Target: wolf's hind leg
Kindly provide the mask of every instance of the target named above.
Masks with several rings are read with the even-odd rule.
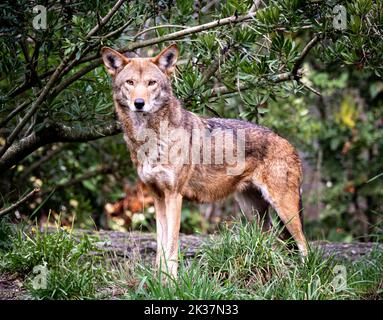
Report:
[[[307,246],[307,242],[303,232],[303,228],[300,216],[302,213],[300,212],[299,205],[295,204],[296,199],[288,201],[277,201],[276,204],[275,209],[279,217],[285,226],[286,230],[282,232],[282,237],[287,238],[291,235],[295,241],[302,256],[307,256],[308,251]]]
[[[278,216],[283,223],[285,227],[281,234],[282,238],[289,238],[289,234],[293,237],[302,256],[307,256],[308,252],[307,245],[307,241],[303,232],[302,209],[301,211],[299,184],[297,183],[289,186],[285,184],[283,186],[274,179],[272,183],[267,184],[262,186],[263,192],[267,197],[269,202],[275,210]]]
[[[272,225],[270,216],[268,210],[269,204],[263,197],[260,191],[255,187],[251,187],[236,193],[235,197],[242,211],[245,215],[247,219],[251,221],[255,218],[261,227],[263,231],[267,231],[271,229]]]

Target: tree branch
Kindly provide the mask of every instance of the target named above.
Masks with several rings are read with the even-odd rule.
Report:
[[[100,37],[103,40],[113,37],[120,34],[121,33],[132,23],[133,19],[130,19],[124,24],[122,26],[111,32],[110,33]]]
[[[75,47],[71,54],[65,57],[55,71],[44,88],[41,92],[37,99],[32,105],[30,109],[25,115],[6,140],[4,146],[0,150],[0,157],[2,157],[8,149],[13,143],[21,131],[30,119],[37,111],[41,104],[45,101],[48,96],[50,91],[53,87],[56,82],[60,77],[61,73],[69,62],[69,61],[74,60],[79,49]],[[105,17],[101,19],[97,25],[87,34],[86,39],[88,39],[93,35],[109,21],[109,20],[117,11],[124,2],[126,0],[119,0],[115,5],[108,13]]]
[[[0,125],[0,129],[1,128],[5,127],[8,122],[15,116],[20,112],[24,110],[31,102],[32,101],[26,100],[17,107],[7,115],[5,119],[1,121]]]
[[[18,201],[11,205],[7,208],[1,210],[0,213],[0,219],[4,217],[5,215],[14,210],[34,196],[38,193],[40,192],[40,188],[36,188],[30,192],[25,196],[18,200]]]
[[[100,62],[99,60],[95,60],[85,67],[81,69],[69,77],[66,78],[60,83],[55,87],[53,88],[52,93],[50,96],[50,100],[51,99],[57,95],[62,91],[65,89],[74,82],[81,78],[82,77],[86,74],[94,69],[98,66],[99,66]]]
[[[299,79],[297,80],[298,84],[302,85],[302,86],[315,94],[319,96],[322,96],[322,94],[317,90],[313,88],[309,85],[301,81],[303,80]]]
[[[294,77],[297,76],[298,69],[300,68],[304,60],[309,52],[316,44],[319,40],[319,36],[317,35],[315,35],[313,39],[309,41],[309,43],[305,46],[297,60],[295,62],[293,68],[291,72]]]
[[[182,30],[162,36],[142,41],[135,42],[131,43],[124,47],[119,50],[119,52],[130,51],[140,48],[148,46],[153,45],[167,41],[178,39],[186,36],[192,34],[208,30],[214,28],[230,24],[236,24],[251,19],[256,16],[256,12],[252,12],[246,15],[238,16],[234,15],[223,19],[219,19],[205,24],[195,26]]]
[[[135,35],[133,38],[135,40],[140,36],[150,31],[162,28],[180,28],[185,29],[189,28],[187,26],[177,25],[167,24],[163,24],[165,25],[160,25],[151,27],[143,30]]]
[[[210,96],[215,97],[222,95],[230,94],[235,92],[247,90],[252,88],[254,87],[248,84],[241,84],[235,89],[231,89],[224,86],[213,89],[212,95]],[[276,84],[282,82],[294,80],[294,76],[289,72],[284,72],[286,73],[281,73],[279,74],[266,76],[266,80],[268,81]],[[297,76],[300,77],[302,76],[303,71],[304,70],[300,69],[297,72]]]
[[[230,48],[230,43],[221,50],[221,53],[211,64],[205,71],[202,75],[202,77],[201,81],[203,84],[207,82],[216,72],[226,56],[227,56]]]
[[[54,145],[53,147],[55,147],[47,151],[47,153],[38,160],[37,161],[32,163],[32,165],[27,168],[21,175],[19,180],[22,181],[26,178],[27,178],[29,174],[39,167],[45,162],[49,160],[64,149],[66,145],[65,144],[61,144],[58,146]]]
[[[105,17],[101,18],[97,25],[88,33],[86,37],[87,39],[91,37],[99,31],[113,16],[122,5],[125,1],[126,0],[119,0],[112,8]]]
[[[14,144],[10,147],[0,160],[0,172],[4,172],[39,148],[45,145],[56,142],[84,142],[98,139],[103,137],[115,135],[121,132],[120,124],[116,121],[110,121],[109,123],[105,123],[101,125],[97,125],[89,127],[80,127],[67,125],[63,123],[52,123],[48,124],[39,131],[33,133]]]
[[[32,82],[24,81],[23,83],[10,91],[7,95],[10,98],[14,98],[20,94],[35,86],[36,84],[36,82]],[[44,79],[52,75],[54,72],[56,68],[49,70],[39,76],[40,80]]]
[[[315,45],[320,39],[319,35],[315,35],[304,48],[294,64],[291,72],[287,72],[274,75],[267,76],[266,80],[274,83],[278,83],[286,81],[296,80],[300,84],[317,95],[321,95],[319,92],[306,84],[302,83],[300,80],[303,74],[303,69],[302,71],[301,66],[304,60],[309,52]],[[231,89],[224,86],[217,88],[213,90],[212,97],[234,93],[240,90],[240,91],[247,90],[253,87],[253,86],[246,84],[242,84],[235,90]]]
[[[27,112],[20,122],[15,128],[7,139],[4,145],[0,151],[0,157],[2,157],[7,150],[12,144],[20,132],[24,127],[29,120],[35,113],[48,95],[49,92],[58,78],[62,70],[65,66],[68,61],[73,58],[75,54],[74,55],[75,51],[69,56],[63,60],[52,76],[49,80],[47,84],[44,88],[39,96],[32,105],[31,109]]]

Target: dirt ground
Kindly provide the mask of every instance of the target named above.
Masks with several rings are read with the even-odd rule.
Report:
[[[28,299],[27,293],[25,289],[23,287],[23,279],[14,274],[10,274],[6,273],[4,274],[0,274],[0,300],[11,300]]]

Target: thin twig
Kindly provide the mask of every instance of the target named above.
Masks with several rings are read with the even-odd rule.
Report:
[[[167,24],[163,24],[165,25],[160,25],[151,27],[141,31],[142,32],[137,33],[133,38],[133,40],[135,40],[140,36],[150,31],[162,28],[180,28],[185,29],[189,28],[187,26],[177,25]]]
[[[24,110],[31,102],[32,101],[26,100],[7,115],[7,116],[0,124],[0,128],[1,128],[5,127],[8,122],[15,116],[20,112]]]
[[[250,20],[256,16],[256,11],[248,14],[240,16],[234,15],[226,18],[220,19],[204,24],[195,26],[182,30],[154,38],[142,41],[133,42],[118,50],[120,52],[131,51],[140,48],[148,46],[153,45],[167,41],[178,39],[186,36],[192,34],[218,27],[230,24],[236,24],[248,20]]]
[[[97,60],[92,62],[69,77],[68,77],[55,87],[53,88],[52,93],[49,98],[51,99],[65,89],[74,82],[86,74],[94,69],[99,65],[99,61]]]
[[[257,10],[259,7],[261,3],[261,0],[254,0],[252,5],[249,11],[249,12],[253,12]]]
[[[25,170],[22,175],[21,175],[19,180],[22,181],[26,178],[27,178],[29,174],[39,167],[45,162],[49,160],[64,149],[66,146],[65,144],[61,144],[58,146],[55,145],[55,148],[50,149],[48,152],[37,161],[32,163],[32,165]]]
[[[314,38],[309,41],[302,51],[300,55],[296,61],[295,62],[293,68],[291,72],[296,78],[298,70],[301,66],[305,58],[309,52],[316,44],[319,40],[319,36],[315,34]]]
[[[108,22],[121,6],[125,1],[126,0],[119,0],[108,13],[105,17],[101,18],[97,25],[87,34],[86,39],[90,38],[91,37],[95,34]]]
[[[228,54],[230,48],[230,44],[229,44],[221,50],[221,54],[215,59],[205,71],[202,75],[202,79],[201,80],[202,84],[205,84],[216,72],[218,70],[224,59]]]
[[[313,88],[309,85],[305,83],[302,82],[301,79],[299,79],[297,80],[298,84],[300,84],[301,85],[310,91],[319,96],[323,96],[322,95],[320,92]]]
[[[18,200],[18,201],[11,205],[7,208],[1,210],[0,213],[0,218],[2,218],[7,214],[17,208],[25,202],[27,201],[38,193],[40,192],[40,190],[39,188],[35,188],[25,196]]]
[[[213,91],[211,97],[215,97],[228,94],[235,93],[235,92],[247,90],[252,88],[254,87],[248,84],[240,84],[238,85],[237,85],[236,89],[231,89],[224,86],[213,89]],[[281,73],[279,74],[266,76],[265,80],[276,84],[277,83],[294,80],[294,78],[290,72],[284,72],[286,73]],[[302,76],[302,71],[301,69],[297,72],[298,76]]]
[[[100,37],[103,40],[113,37],[120,34],[121,33],[133,22],[133,19],[131,19],[129,20],[119,28],[115,30],[104,36]]]

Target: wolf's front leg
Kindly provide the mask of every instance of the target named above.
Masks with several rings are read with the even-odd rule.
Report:
[[[171,192],[165,193],[165,197],[166,215],[168,232],[167,233],[168,239],[167,243],[166,254],[167,272],[174,277],[177,278],[178,260],[178,256],[179,236],[181,215],[182,201],[182,195],[178,193]]]
[[[168,231],[166,215],[165,199],[163,198],[156,197],[154,201],[155,208],[156,222],[157,246],[156,265],[157,269],[161,269],[162,271],[166,271],[166,264],[165,257],[167,245],[167,239],[168,241],[167,233]]]

